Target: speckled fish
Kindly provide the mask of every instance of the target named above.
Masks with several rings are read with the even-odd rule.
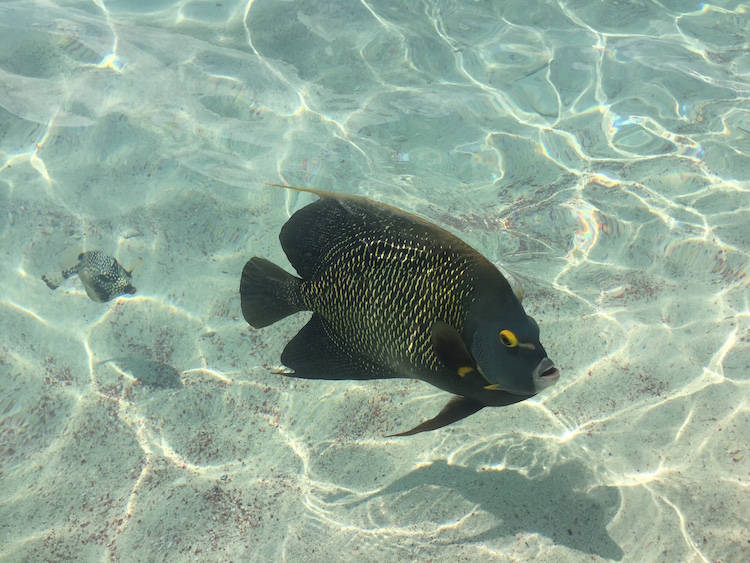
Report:
[[[410,213],[361,197],[300,188],[289,188],[317,195],[321,199],[295,212],[282,228],[279,238],[283,249],[301,279],[258,256],[245,263],[240,286],[242,315],[253,328],[262,328],[303,309],[314,312],[311,319],[284,348],[280,361],[294,372],[279,372],[301,378],[339,380],[344,379],[417,378],[455,395],[436,417],[396,436],[410,435],[443,427],[489,406],[504,406],[519,402],[556,383],[559,374],[540,343],[538,324],[526,313],[507,280],[491,262],[454,235]]]
[[[66,279],[71,276],[77,274],[83,284],[89,298],[97,302],[105,302],[124,294],[134,294],[137,290],[132,284],[131,270],[126,270],[118,263],[116,259],[100,251],[90,251],[79,254],[78,263],[74,266],[62,272],[62,277]],[[42,278],[51,289],[55,289],[60,285],[51,281],[44,274]]]

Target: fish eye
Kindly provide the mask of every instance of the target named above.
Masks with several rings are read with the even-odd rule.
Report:
[[[499,333],[500,342],[507,347],[515,347],[519,345],[518,339],[512,331],[505,329]]]

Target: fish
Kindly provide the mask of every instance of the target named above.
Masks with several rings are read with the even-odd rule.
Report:
[[[62,271],[62,278],[66,279],[77,274],[83,284],[89,298],[97,302],[107,302],[121,295],[136,293],[136,288],[132,284],[132,272],[135,267],[128,271],[119,264],[116,259],[100,251],[89,251],[78,254],[78,263],[72,267]],[[45,275],[41,275],[42,279],[50,289],[55,289],[60,285]]]
[[[454,395],[437,415],[407,431],[388,436],[408,436],[441,428],[471,415],[486,407],[507,406],[524,400],[557,383],[559,373],[540,342],[538,323],[525,312],[518,296],[502,273],[483,255],[451,233],[415,215],[364,197],[289,186],[276,186],[316,195],[319,199],[295,212],[280,230],[279,241],[297,276],[262,257],[251,257],[242,270],[239,292],[243,317],[250,326],[259,330],[300,311],[312,311],[312,317],[284,348],[280,361],[286,368],[275,373],[299,378],[333,380],[357,380],[408,378],[421,380]]]

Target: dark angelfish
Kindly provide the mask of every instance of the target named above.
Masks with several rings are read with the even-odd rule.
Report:
[[[281,356],[282,363],[294,371],[284,375],[312,379],[341,379],[417,378],[455,395],[436,417],[396,436],[410,435],[446,426],[489,406],[504,406],[519,402],[556,383],[559,374],[539,341],[539,327],[526,313],[507,280],[491,262],[454,235],[420,218],[390,206],[361,197],[297,188],[288,188],[315,194],[321,199],[295,212],[280,231],[280,242],[299,278],[263,258],[253,257],[243,268],[240,287],[242,315],[253,328],[262,328],[298,311],[313,311],[312,318],[287,345]]]

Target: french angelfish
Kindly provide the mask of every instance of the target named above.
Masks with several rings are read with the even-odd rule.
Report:
[[[294,276],[268,260],[255,256],[245,264],[240,283],[241,307],[244,318],[253,328],[262,328],[298,311],[313,311],[311,319],[285,347],[280,361],[294,372],[278,372],[306,379],[359,380],[386,378],[417,378],[455,395],[436,417],[396,436],[406,436],[443,427],[471,415],[486,406],[506,406],[525,399],[556,383],[559,374],[539,341],[539,326],[525,311],[505,277],[490,261],[451,233],[416,216],[393,207],[358,196],[336,194],[310,189],[279,186],[316,195],[321,199],[295,212],[282,228],[279,237],[284,252],[300,277]]]

